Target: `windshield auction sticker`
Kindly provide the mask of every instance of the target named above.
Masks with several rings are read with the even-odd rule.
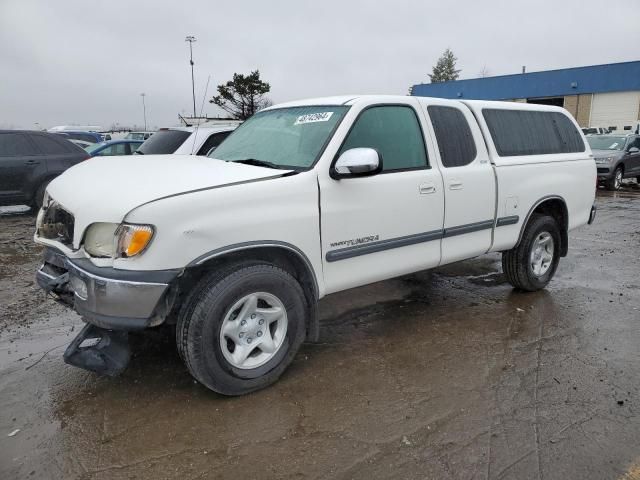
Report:
[[[325,122],[330,119],[334,112],[318,112],[320,113],[315,113],[303,115],[299,116],[293,125],[298,125],[302,124],[320,122]]]

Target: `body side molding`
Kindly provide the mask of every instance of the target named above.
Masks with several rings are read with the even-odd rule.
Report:
[[[442,239],[488,229],[494,229],[494,219],[437,230],[388,239],[355,246],[332,250],[326,253],[325,258],[327,262],[331,262],[353,258],[359,256],[430,241]],[[510,217],[505,217],[515,224]]]
[[[519,216],[517,215],[513,215],[511,216],[501,217],[497,219],[496,223],[496,227],[498,227],[516,224],[519,222]]]

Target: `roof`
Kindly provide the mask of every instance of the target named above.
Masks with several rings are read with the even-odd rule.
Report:
[[[548,97],[582,94],[640,90],[640,61],[588,66],[536,72],[436,83],[414,85],[412,95],[456,99],[472,99],[495,100]]]
[[[320,97],[316,98],[302,99],[278,104],[263,110],[291,107],[307,106],[334,105],[343,105],[357,98],[361,97],[361,95],[342,95],[340,96]]]
[[[190,132],[195,132],[196,130],[209,133],[231,131],[235,129],[239,126],[239,123],[230,123],[228,124],[217,124],[209,125],[205,124],[194,126],[184,126],[164,127],[159,129],[158,131],[169,130],[176,130]]]

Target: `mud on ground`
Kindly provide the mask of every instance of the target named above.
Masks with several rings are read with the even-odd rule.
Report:
[[[67,478],[90,479],[151,478],[339,478],[635,479],[640,477],[639,373],[640,369],[640,192],[630,185],[622,193],[599,193],[597,223],[571,233],[569,252],[548,290],[529,294],[514,292],[502,277],[498,255],[484,256],[437,270],[372,285],[326,298],[321,305],[321,342],[304,346],[290,369],[274,387],[242,398],[223,398],[194,383],[179,360],[171,337],[162,329],[134,339],[134,360],[122,377],[107,379],[63,364],[61,354],[81,325],[79,317],[44,297],[33,284],[33,273],[39,263],[39,250],[31,242],[34,219],[31,215],[0,215],[0,478]]]

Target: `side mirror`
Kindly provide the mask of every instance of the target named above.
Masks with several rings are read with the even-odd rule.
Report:
[[[631,154],[635,154],[639,152],[640,152],[640,149],[636,147],[632,147],[627,151]]]
[[[336,162],[331,172],[331,177],[336,179],[360,176],[374,175],[382,171],[382,160],[379,154],[375,149],[369,148],[353,148],[342,153]]]

